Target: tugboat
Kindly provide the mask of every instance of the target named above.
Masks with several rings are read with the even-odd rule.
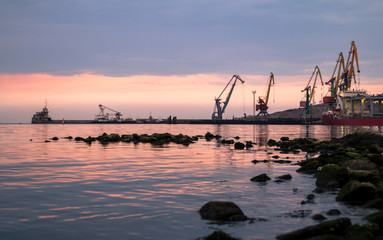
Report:
[[[49,112],[47,108],[47,101],[42,111],[41,112],[37,112],[33,115],[31,123],[47,123],[52,122],[52,120],[49,115]]]

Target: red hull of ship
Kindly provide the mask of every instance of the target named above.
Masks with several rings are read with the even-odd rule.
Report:
[[[331,118],[331,116],[327,115],[323,115],[322,118],[323,118],[323,122],[329,125],[348,125],[367,126],[379,126],[383,125],[383,118]]]

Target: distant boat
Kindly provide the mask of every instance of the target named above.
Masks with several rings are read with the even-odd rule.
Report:
[[[46,105],[41,112],[37,112],[33,115],[31,123],[47,123],[52,122],[52,120],[49,115],[49,112]]]

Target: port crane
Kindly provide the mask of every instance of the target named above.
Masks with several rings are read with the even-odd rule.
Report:
[[[258,103],[256,106],[256,111],[260,111],[257,115],[257,116],[262,115],[265,117],[268,116],[268,111],[267,113],[268,107],[268,100],[269,100],[271,85],[272,87],[275,83],[274,82],[274,75],[272,72],[270,73],[269,82],[267,86],[267,92],[265,97],[263,98],[259,96]]]
[[[218,97],[219,98],[215,98],[215,102],[214,111],[212,115],[212,119],[215,120],[222,120],[222,116],[228,104],[233,91],[237,81],[238,80],[243,84],[244,82],[240,77],[239,75],[233,75],[232,77],[221,93]],[[222,103],[221,101],[221,97],[222,95],[230,84],[232,81],[232,85],[230,91],[229,91],[227,96],[225,102]]]
[[[336,99],[336,95],[338,94],[339,90],[339,84],[343,76],[343,74],[345,70],[345,66],[344,57],[342,52],[340,52],[331,78],[328,82],[324,83],[327,85],[330,85],[330,96],[326,96],[323,98],[323,102],[326,103],[335,103]]]
[[[306,100],[300,102],[300,107],[304,107],[305,109],[305,115],[306,115],[314,113],[312,111],[311,104],[313,97],[315,93],[316,84],[318,76],[320,77],[321,83],[323,87],[323,82],[320,70],[318,66],[316,66],[306,86],[301,92],[306,92],[305,96],[306,98]],[[313,81],[312,85],[310,85],[314,75],[315,75],[314,81]]]
[[[350,90],[351,88],[351,83],[353,79],[356,84],[355,71],[354,65],[356,62],[357,72],[360,73],[358,57],[357,48],[355,42],[356,41],[352,41],[348,56],[346,63],[345,70],[342,75],[343,81],[340,85],[340,90]]]
[[[108,107],[104,106],[101,104],[98,105],[98,106],[100,109],[100,111],[98,115],[96,115],[96,117],[95,121],[100,122],[117,121],[121,121],[121,116],[123,115],[119,112]],[[113,114],[105,113],[105,109],[109,110],[110,111],[115,113]],[[111,114],[113,116],[114,114],[114,117],[110,118]]]

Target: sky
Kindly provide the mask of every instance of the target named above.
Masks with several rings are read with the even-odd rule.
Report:
[[[151,114],[155,118],[166,118],[171,115],[180,118],[210,118],[215,104],[214,98],[218,96],[234,74],[239,74],[245,83],[236,86],[223,118],[241,117],[243,113],[252,114],[253,97],[264,96],[270,72],[275,74],[275,86],[271,91],[269,113],[290,108],[297,108],[304,95],[301,91],[308,81],[316,65],[320,67],[325,83],[329,80],[340,52],[347,56],[352,40],[356,43],[360,64],[359,87],[375,94],[383,92],[383,49],[381,43],[383,36],[383,1],[331,0],[241,0],[235,1],[217,0],[6,0],[0,0],[0,123],[30,122],[32,115],[43,108],[46,98],[52,119],[93,119],[99,110],[97,105],[101,104],[121,112],[123,117],[146,118]],[[321,90],[318,86],[316,98],[318,103],[329,87],[325,85]]]

